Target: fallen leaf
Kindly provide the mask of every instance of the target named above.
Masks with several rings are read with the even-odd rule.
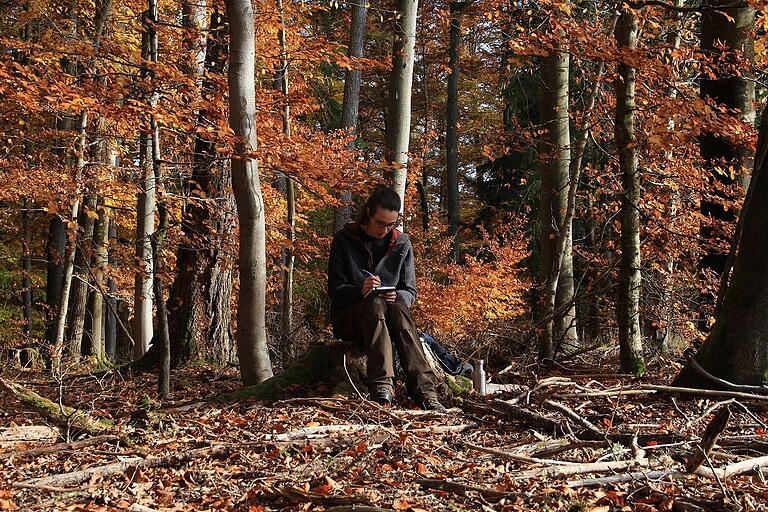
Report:
[[[396,510],[408,510],[411,506],[411,505],[407,500],[403,499],[396,499],[393,504],[393,508]]]
[[[18,510],[19,508],[13,500],[9,499],[0,499],[0,510]]]

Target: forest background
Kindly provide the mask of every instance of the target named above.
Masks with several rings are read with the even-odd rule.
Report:
[[[642,374],[650,357],[701,342],[714,324],[733,265],[741,229],[740,214],[756,162],[757,130],[765,94],[766,21],[761,5],[751,2],[605,2],[517,1],[356,3],[256,1],[252,20],[218,1],[37,1],[0,3],[0,132],[2,272],[2,343],[7,347],[38,346],[53,365],[121,361],[234,363],[239,358],[245,384],[259,383],[300,356],[311,341],[329,338],[325,272],[330,237],[374,186],[391,182],[405,197],[403,226],[415,242],[420,296],[415,314],[420,325],[465,357],[483,357],[497,370],[522,353],[548,362],[619,344],[622,371]],[[231,95],[235,66],[247,41],[253,41],[255,103],[236,105],[248,95]],[[741,382],[761,381],[759,362],[747,376],[702,360],[715,374]]]

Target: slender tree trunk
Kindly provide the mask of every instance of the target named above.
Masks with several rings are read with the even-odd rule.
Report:
[[[640,227],[639,206],[641,194],[640,177],[638,169],[637,140],[635,133],[635,94],[636,70],[631,66],[622,62],[618,67],[619,77],[616,82],[616,96],[617,100],[615,128],[615,137],[618,150],[623,189],[621,200],[621,261],[617,308],[621,359],[621,367],[623,371],[638,374],[646,372],[639,317],[641,281]],[[633,50],[637,48],[637,21],[632,10],[626,10],[621,13],[616,30],[617,45],[620,49]]]
[[[80,216],[82,220],[82,236],[80,240],[80,246],[76,252],[75,263],[77,279],[72,286],[72,304],[70,313],[68,338],[69,358],[73,361],[78,361],[82,352],[88,302],[90,277],[89,272],[93,251],[94,215],[96,217],[97,197],[89,191],[84,198],[84,208]]]
[[[32,271],[31,246],[32,238],[32,232],[31,221],[29,211],[29,200],[25,197],[22,202],[22,208],[21,212],[23,237],[22,246],[22,291],[23,317],[24,323],[22,327],[22,333],[25,339],[29,339],[31,333],[32,309],[32,283],[31,279]]]
[[[295,259],[293,252],[293,245],[295,241],[295,226],[296,204],[294,181],[290,176],[286,176],[287,232],[287,245],[283,251],[283,285],[281,301],[282,318],[281,327],[281,341],[285,354],[292,355],[292,349],[290,337],[292,332],[293,318],[293,284]],[[279,75],[280,90],[283,96],[282,116],[283,120],[283,133],[287,138],[291,138],[291,127],[290,106],[288,98],[289,87],[288,76],[289,63],[287,49],[285,18],[285,12],[282,0],[276,0],[280,19],[280,27],[278,31],[278,37],[280,49],[280,63],[281,67]]]
[[[550,319],[547,304],[553,303],[552,312],[560,310],[564,304],[572,303],[574,294],[572,243],[572,221],[563,223],[568,201],[569,173],[571,158],[569,116],[569,56],[568,52],[556,51],[542,61],[542,124],[546,130],[545,141],[542,145],[542,151],[546,156],[547,161],[543,167],[540,202],[541,282],[557,285],[552,292],[545,291],[542,298],[544,306],[542,316],[547,323],[540,339],[540,358],[552,358],[559,347],[565,346],[573,348],[578,344],[575,304],[567,307],[563,314]],[[557,242],[561,228],[563,232],[563,257],[558,256]],[[559,269],[554,267],[560,258]],[[549,293],[554,293],[554,297],[548,297]]]
[[[257,161],[249,154],[256,150],[255,97],[254,77],[255,67],[255,47],[253,11],[250,0],[226,0],[227,15],[230,22],[230,52],[228,76],[230,111],[230,125],[239,140],[235,148],[235,155],[232,159],[232,179],[240,226],[239,267],[240,273],[240,290],[237,319],[238,324],[237,345],[242,378],[245,385],[252,385],[263,381],[273,375],[268,350],[265,317],[266,295],[266,241],[264,204],[261,192]]]
[[[135,276],[134,297],[134,358],[138,360],[148,349],[154,330],[152,313],[153,299],[153,266],[151,238],[155,229],[156,185],[152,154],[152,133],[141,133],[139,144],[139,167],[141,172],[140,187],[137,203],[136,243],[136,254],[139,267]],[[142,58],[146,61],[150,60],[157,47],[157,37],[151,20],[157,20],[157,5],[155,0],[148,0],[148,10],[144,13],[145,27],[142,36]],[[152,107],[155,100],[155,91],[150,91],[148,101]],[[142,71],[142,76],[151,76],[149,71],[145,65]]]
[[[715,61],[715,78],[708,78],[704,75],[700,84],[701,97],[710,99],[726,108],[749,125],[754,125],[755,117],[754,105],[755,85],[753,81],[755,10],[750,6],[717,9],[718,5],[733,4],[728,0],[717,0],[711,3],[715,8],[702,11],[701,32],[701,49],[703,54]],[[744,191],[749,182],[749,171],[753,165],[754,155],[751,147],[735,145],[727,135],[704,132],[699,139],[701,156],[710,175],[709,180],[712,185],[708,196],[703,199],[701,205],[702,214],[709,219],[709,225],[702,227],[702,236],[707,242],[706,254],[700,260],[700,267],[720,276],[725,270],[728,254],[718,247],[727,246],[728,235],[726,225],[734,223],[738,212],[729,203],[737,199],[737,195],[727,190],[715,190],[738,183]],[[718,172],[716,168],[725,169],[732,165],[736,172],[732,178],[728,172]],[[702,302],[710,304],[715,301],[713,296],[702,296]],[[737,65],[740,73],[733,73],[733,65]]]
[[[49,231],[46,246],[47,269],[46,286],[46,339],[50,345],[54,345],[56,313],[61,302],[61,296],[64,273],[64,268],[63,264],[65,256],[67,232],[65,224],[57,214],[51,220],[49,224]]]
[[[113,278],[109,277],[106,284],[106,288],[108,292],[105,325],[104,341],[106,357],[110,360],[115,360],[117,349],[117,322],[116,313],[118,310],[118,301],[116,297],[117,290],[117,286]],[[108,224],[108,242],[117,238],[116,226],[114,220],[110,220]],[[115,263],[111,252],[107,251],[108,265]]]
[[[92,327],[91,342],[87,354],[99,362],[104,360],[105,350],[105,308],[104,299],[100,291],[106,289],[105,271],[108,264],[108,238],[110,221],[106,209],[102,208],[94,230],[95,261],[93,268],[93,278],[96,284],[96,288],[91,295]]]
[[[342,114],[341,128],[355,133],[357,129],[360,97],[361,79],[361,70],[356,67],[346,70]],[[368,6],[367,2],[357,2],[351,4],[352,16],[347,54],[350,58],[360,58],[364,57],[364,51]],[[354,216],[352,201],[352,195],[350,191],[345,191],[340,195],[343,205],[336,213],[335,219],[334,232],[341,230],[347,222],[351,222]],[[348,145],[350,149],[356,149],[355,139],[351,139]]]
[[[411,102],[418,0],[396,0],[396,10],[398,15],[395,20],[395,28],[392,64],[389,86],[389,99],[387,115],[385,159],[392,166],[391,183],[402,199],[401,213],[404,209],[411,119]]]
[[[755,166],[751,179],[749,194],[751,198],[742,213],[744,217],[742,234],[731,280],[715,323],[705,342],[696,355],[695,360],[712,375],[737,384],[754,385],[764,385],[768,376],[768,345],[765,341],[768,337],[768,274],[765,270],[765,256],[768,251],[768,165],[765,149],[768,145],[768,114],[763,112],[761,122]],[[674,384],[684,386],[707,387],[712,383],[687,366],[675,380]]]
[[[177,273],[167,301],[172,365],[177,366],[192,361],[206,361],[221,365],[236,361],[234,341],[231,331],[232,264],[228,249],[234,236],[235,204],[231,189],[231,169],[229,163],[217,158],[215,143],[195,134],[192,174],[189,188],[195,187],[195,194],[208,199],[208,204],[192,200],[185,209],[182,225],[184,237],[177,254]],[[226,60],[226,45],[220,32],[224,26],[222,15],[214,8],[209,25],[204,67],[205,73],[200,75],[202,94],[211,94],[215,86],[214,80],[210,75],[222,73]],[[203,109],[198,112],[197,126],[203,129],[215,123],[217,113]],[[193,47],[194,55],[200,55]]]
[[[450,5],[451,17],[449,41],[449,66],[450,72],[447,85],[446,120],[446,140],[445,144],[447,177],[447,193],[448,233],[452,238],[452,261],[459,261],[459,252],[460,248],[459,231],[460,214],[458,169],[459,165],[457,128],[458,120],[458,96],[459,56],[461,49],[461,10],[464,4],[453,0]]]

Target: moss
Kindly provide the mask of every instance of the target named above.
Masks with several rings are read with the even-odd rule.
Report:
[[[630,357],[622,360],[622,364],[621,365],[622,371],[636,375],[642,375],[646,373],[647,369],[646,365],[642,357]]]
[[[463,376],[454,376],[446,375],[446,381],[449,387],[454,395],[462,395],[471,393],[473,390],[473,384],[471,380]]]
[[[591,508],[585,501],[581,500],[574,500],[569,504],[567,508],[568,512],[585,512],[591,509]]]

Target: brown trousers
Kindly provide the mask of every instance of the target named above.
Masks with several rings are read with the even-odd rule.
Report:
[[[368,297],[338,311],[333,322],[334,331],[339,338],[363,343],[367,353],[367,369],[368,385],[371,390],[383,386],[393,389],[394,372],[392,347],[393,341],[406,375],[406,386],[411,397],[415,400],[421,400],[428,397],[436,397],[434,372],[426,359],[409,307],[402,302],[389,303],[380,297],[369,294]]]

